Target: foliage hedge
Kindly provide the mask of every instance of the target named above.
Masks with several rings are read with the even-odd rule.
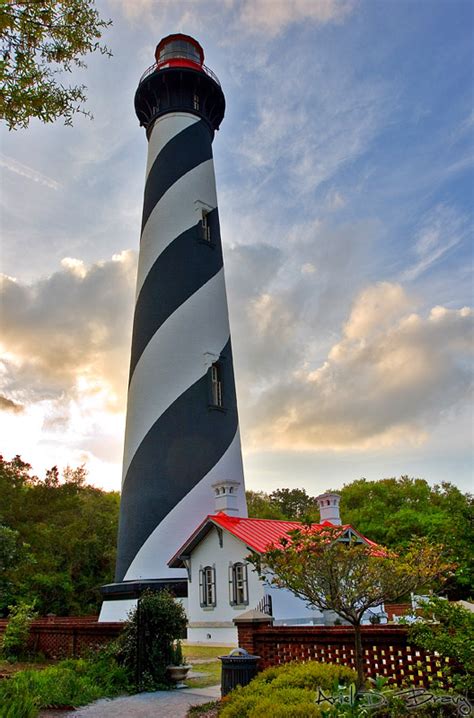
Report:
[[[113,655],[114,648],[110,647],[87,659],[69,659],[42,670],[27,670],[18,672],[11,679],[0,681],[0,718],[35,718],[39,709],[47,707],[81,706],[103,697],[112,697],[129,691],[129,677],[125,668],[119,665]]]
[[[305,663],[292,663],[282,666],[269,668],[262,672],[245,688],[238,688],[223,700],[223,707],[220,713],[220,718],[259,718],[264,715],[271,714],[272,718],[319,718],[322,714],[321,709],[316,705],[317,689],[320,688],[329,693],[338,685],[349,685],[357,680],[357,675],[353,670],[341,665],[309,662]]]
[[[167,590],[155,592],[147,589],[142,595],[137,606],[129,614],[128,619],[117,642],[119,658],[131,676],[135,678],[139,690],[150,690],[166,689],[172,685],[166,670],[169,664],[177,665],[183,659],[177,655],[176,642],[182,637],[187,625],[186,613],[181,603],[177,601],[172,593]]]
[[[378,679],[372,689],[367,689],[373,696],[377,703],[381,696],[386,700],[383,706],[369,708],[364,695],[359,696],[355,685],[357,677],[355,671],[340,665],[309,662],[305,663],[290,663],[283,666],[269,668],[261,673],[243,688],[239,687],[222,700],[220,707],[216,707],[218,718],[260,718],[265,715],[274,718],[369,718],[408,718],[416,714],[416,718],[446,718],[469,714],[469,701],[453,694],[449,703],[445,703],[446,693],[441,691],[442,702],[436,702],[436,691],[428,691],[428,701],[419,705],[414,709],[397,694],[397,690],[386,685],[386,679]],[[318,705],[318,688],[335,701],[331,706],[327,701]]]

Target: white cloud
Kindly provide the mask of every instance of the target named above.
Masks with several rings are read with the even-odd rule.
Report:
[[[260,394],[252,407],[246,413],[247,437],[256,448],[317,449],[378,448],[405,443],[416,444],[426,439],[431,429],[441,421],[444,412],[466,402],[472,379],[469,367],[472,349],[470,342],[474,315],[471,309],[452,310],[435,306],[426,318],[415,312],[413,302],[400,285],[382,282],[361,292],[355,301],[348,320],[344,326],[341,340],[334,344],[323,363],[311,369],[302,361],[300,370],[280,377]]]
[[[403,272],[401,280],[413,280],[429,269],[448,252],[462,242],[468,235],[470,224],[467,218],[452,207],[446,204],[438,204],[424,217],[415,236],[414,253],[416,258],[414,264]]]
[[[271,36],[279,34],[290,25],[301,22],[320,24],[343,21],[353,9],[354,3],[349,0],[246,0],[238,3],[240,10],[240,20],[246,29],[254,34],[263,32]]]
[[[60,183],[53,179],[26,165],[25,165],[14,159],[0,153],[0,165],[12,172],[18,175],[22,176],[35,182],[55,190],[60,188]]]
[[[0,285],[3,320],[2,340],[9,354],[5,355],[2,380],[6,394],[12,392],[26,403],[50,400],[80,399],[84,402],[100,395],[100,403],[110,410],[121,411],[124,403],[123,397],[127,368],[124,356],[128,356],[136,261],[135,252],[125,251],[110,261],[96,263],[88,267],[80,260],[67,258],[62,262],[63,268],[49,277],[29,285],[3,277]]]
[[[192,27],[201,29],[211,22],[228,28],[232,21],[232,31],[228,33],[226,40],[238,40],[238,31],[253,34],[264,34],[268,37],[274,37],[292,25],[303,22],[321,25],[333,22],[341,22],[350,14],[354,6],[354,0],[212,0],[208,3],[201,0],[188,0],[184,3],[178,3],[174,0],[160,0],[159,6],[160,16],[174,10],[176,27],[180,31],[187,32],[181,28]],[[112,7],[120,7],[125,17],[132,23],[144,18],[158,20],[156,2],[152,0],[108,0]]]
[[[261,195],[264,185],[269,195],[273,190],[272,181],[286,188],[285,201],[302,202],[306,196],[309,202],[314,204],[316,193],[325,182],[329,182],[343,169],[367,152],[390,113],[394,100],[385,84],[370,79],[362,83],[354,81],[354,69],[343,62],[337,64],[315,57],[308,67],[307,53],[292,54],[289,50],[276,62],[258,70],[260,90],[255,119],[246,127],[237,151],[241,158],[243,176],[250,174],[252,181],[248,194],[257,186]],[[333,212],[343,207],[346,201],[341,189],[329,188],[322,205],[328,211]]]

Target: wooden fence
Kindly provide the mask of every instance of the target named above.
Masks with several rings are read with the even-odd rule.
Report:
[[[96,615],[87,617],[55,617],[41,618],[34,621],[30,627],[29,648],[33,652],[42,654],[46,657],[51,658],[79,657],[110,642],[118,636],[123,628],[124,623],[98,623]],[[8,622],[8,619],[0,619],[0,638],[3,633]]]

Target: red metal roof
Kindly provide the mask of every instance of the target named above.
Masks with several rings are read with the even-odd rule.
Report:
[[[177,567],[182,566],[181,556],[187,556],[214,525],[228,531],[241,541],[252,550],[262,553],[272,544],[276,544],[292,530],[305,526],[300,522],[268,519],[246,518],[230,516],[223,512],[213,515],[208,515],[179,550],[167,564],[171,567]],[[349,525],[336,526],[327,521],[321,524],[312,524],[311,529],[315,531],[321,530],[325,527],[331,527],[340,528],[342,533],[350,529],[368,544],[377,545],[365,537]]]
[[[280,539],[286,536],[289,531],[303,527],[302,522],[279,520],[233,517],[223,513],[209,516],[208,518],[240,539],[250,548],[261,553],[265,551],[269,545],[278,543]],[[333,526],[328,521],[323,524],[313,524],[312,528],[316,531],[324,526]],[[344,529],[347,527],[340,527]]]

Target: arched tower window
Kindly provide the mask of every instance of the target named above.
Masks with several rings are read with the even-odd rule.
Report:
[[[220,367],[218,363],[214,363],[211,367],[211,395],[212,405],[218,407],[223,407],[223,398],[222,385],[221,372]]]

